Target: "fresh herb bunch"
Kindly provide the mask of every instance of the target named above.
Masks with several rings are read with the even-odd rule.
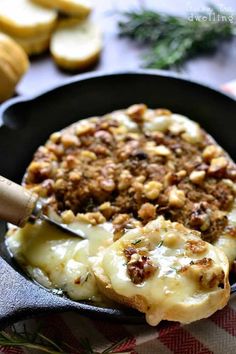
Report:
[[[128,37],[136,41],[147,44],[149,48],[149,52],[146,57],[145,67],[163,69],[168,68],[182,64],[187,59],[196,55],[214,50],[222,40],[231,38],[236,34],[234,21],[232,21],[233,16],[220,11],[215,5],[209,4],[210,13],[206,13],[200,12],[190,18],[184,18],[176,16],[158,13],[154,11],[143,9],[139,11],[131,11],[123,14],[125,18],[119,22],[120,35]],[[210,17],[209,14],[215,15]]]
[[[13,325],[11,332],[1,331],[0,334],[0,347],[18,347],[23,348],[29,351],[29,354],[33,350],[44,353],[53,354],[74,354],[78,353],[89,354],[109,354],[113,353],[120,354],[130,354],[130,352],[118,352],[119,347],[127,341],[127,338],[124,339],[102,351],[94,351],[88,339],[86,337],[80,341],[80,349],[73,347],[67,343],[63,342],[57,343],[53,340],[42,334],[42,326],[39,326],[32,334],[27,330],[25,325],[22,331],[18,331]]]

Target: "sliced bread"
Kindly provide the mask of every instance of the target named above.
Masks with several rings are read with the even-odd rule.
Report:
[[[50,48],[51,53],[57,65],[62,68],[68,70],[83,70],[95,63],[99,59],[102,48],[102,34],[99,26],[87,19],[80,21],[73,19],[62,21],[61,23],[52,35],[51,39]]]
[[[28,37],[40,35],[46,32],[49,33],[54,27],[56,23],[57,16],[57,12],[51,9],[47,9],[34,3],[29,0],[9,0],[5,1],[0,1],[0,30],[5,31],[10,35],[21,37]]]

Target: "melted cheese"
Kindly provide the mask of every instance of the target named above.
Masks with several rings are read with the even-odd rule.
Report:
[[[182,138],[192,144],[200,142],[202,137],[200,127],[197,123],[184,116],[177,114],[172,114],[170,115],[162,115],[151,117],[149,114],[145,123],[144,124],[144,131],[150,132],[155,131],[166,132],[164,131],[170,130],[173,134],[177,134],[182,133]]]
[[[139,132],[139,128],[138,124],[134,122],[134,121],[130,119],[128,115],[127,115],[122,111],[116,111],[109,115],[108,114],[108,119],[112,119],[110,118],[117,120],[120,124],[122,126],[125,128],[125,132]]]
[[[71,228],[82,230],[87,236],[89,240],[82,240],[78,238],[69,236],[47,223],[38,222],[36,225],[27,225],[22,229],[16,229],[10,233],[6,239],[7,245],[10,251],[18,261],[36,281],[47,287],[52,288],[61,289],[67,293],[71,298],[77,300],[90,299],[94,300],[98,298],[98,293],[93,273],[91,270],[91,260],[90,256],[94,256],[98,250],[111,244],[113,235],[111,225],[109,224],[94,226],[84,223],[75,223],[71,225]]]
[[[236,235],[232,235],[226,231],[222,235],[221,234],[217,240],[214,244],[216,246],[223,251],[226,255],[229,261],[230,265],[231,265],[236,258]],[[228,219],[228,227],[231,227],[235,228],[236,226],[236,201],[230,213],[227,215]]]
[[[202,257],[211,258],[214,262],[214,271],[218,272],[223,269],[227,278],[228,270],[228,263],[224,254],[215,247],[206,243],[206,249],[204,253],[190,255],[186,253],[185,246],[187,240],[200,240],[199,236],[179,224],[166,221],[161,217],[156,220],[151,222],[145,228],[132,230],[104,251],[101,256],[100,266],[109,280],[112,288],[117,294],[130,298],[140,295],[146,300],[150,309],[146,314],[147,322],[152,325],[158,324],[161,319],[165,318],[165,313],[177,306],[185,306],[191,308],[207,301],[210,292],[220,292],[223,290],[216,287],[207,290],[199,288],[199,284],[194,277],[178,270],[189,265],[191,261],[195,261],[204,258]],[[126,258],[124,254],[124,248],[131,244],[135,240],[141,238],[148,238],[149,242],[154,243],[155,247],[150,251],[149,256],[154,265],[156,265],[157,269],[154,275],[139,285],[133,283],[127,273]],[[194,319],[194,314],[189,316],[192,321],[210,314],[197,314]],[[172,238],[172,243],[167,240]]]

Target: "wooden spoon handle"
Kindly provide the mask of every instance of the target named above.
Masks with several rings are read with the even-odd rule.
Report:
[[[5,178],[0,175],[0,219],[21,227],[25,224],[33,212],[38,198],[35,194],[25,189],[21,186]]]

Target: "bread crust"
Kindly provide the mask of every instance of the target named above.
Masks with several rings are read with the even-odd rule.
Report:
[[[75,2],[74,1],[56,0],[33,0],[31,1],[35,3],[49,8],[55,8],[65,13],[75,16],[84,17],[88,15],[90,13],[92,8],[87,3],[87,1],[83,1],[83,0]]]
[[[29,56],[34,55],[38,55],[48,50],[50,41],[50,33],[49,33],[45,35],[35,36],[30,38],[26,38],[14,37],[14,39],[24,50]]]
[[[161,317],[160,320],[176,321],[182,323],[190,323],[210,316],[218,310],[219,310],[226,306],[230,296],[230,286],[228,280],[228,274],[226,274],[224,282],[224,289],[219,289],[208,294],[208,298],[199,304],[190,304],[182,303],[176,304],[172,306],[164,312],[160,312]],[[96,265],[93,269],[98,288],[101,293],[106,297],[118,303],[138,310],[139,311],[148,315],[151,309],[145,297],[138,295],[132,297],[128,297],[121,295],[114,291],[110,282],[108,278],[104,273],[102,268]]]
[[[11,97],[14,93],[15,87],[23,75],[27,70],[29,66],[28,58],[26,54],[22,48],[11,38],[7,36],[0,32],[0,83],[1,81],[0,90],[0,101],[3,101]]]
[[[139,295],[134,296],[130,298],[119,294],[115,292],[111,285],[108,278],[103,272],[101,268],[97,267],[93,269],[96,281],[98,288],[103,295],[108,298],[123,305],[134,308],[141,312],[146,313],[148,310],[148,305],[146,300],[143,296]]]

